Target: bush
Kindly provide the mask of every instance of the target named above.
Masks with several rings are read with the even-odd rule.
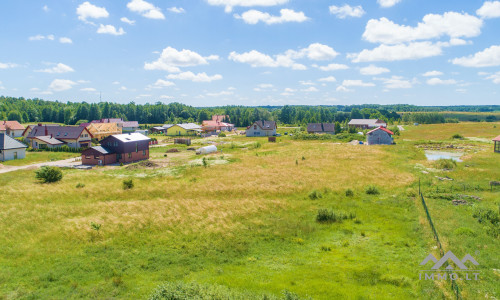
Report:
[[[79,183],[76,185],[76,188],[81,188],[85,187],[85,184]]]
[[[452,137],[452,139],[464,139],[464,137],[460,134],[456,133],[458,134],[454,134]]]
[[[218,135],[218,137],[226,137],[226,134],[224,132],[220,132]]]
[[[354,192],[350,189],[347,189],[345,193],[346,197],[352,197],[354,196]]]
[[[132,189],[134,186],[133,180],[131,179],[127,180],[124,180],[123,183],[123,189],[125,190]]]
[[[380,194],[380,193],[377,187],[375,186],[368,186],[366,190],[366,194],[371,195],[376,195]]]
[[[457,165],[456,161],[451,159],[440,159],[435,162],[435,167],[438,169],[450,170],[454,169]]]
[[[319,209],[316,217],[316,221],[320,223],[329,223],[342,222],[343,220],[356,218],[356,214],[354,213],[334,212],[336,211],[325,209]]]
[[[309,199],[314,200],[315,200],[319,199],[323,197],[322,193],[317,190],[315,190],[311,191],[308,195]]]
[[[36,174],[35,178],[39,180],[43,183],[51,183],[56,182],[61,180],[63,176],[61,169],[57,167],[44,166],[39,169],[34,173]]]

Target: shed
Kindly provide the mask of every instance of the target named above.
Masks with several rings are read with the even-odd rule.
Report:
[[[497,137],[493,139],[494,145],[494,152],[499,153],[500,153],[500,135],[498,136]]]
[[[196,150],[196,154],[198,155],[203,154],[207,154],[217,152],[217,147],[214,145],[209,145],[211,146],[202,147]]]
[[[381,126],[381,127],[372,130],[368,132],[366,136],[367,138],[367,144],[370,145],[389,145],[393,144],[393,140],[392,135],[394,135],[395,134],[391,131]]]
[[[25,151],[27,146],[3,133],[0,133],[0,161],[5,161],[25,158]]]

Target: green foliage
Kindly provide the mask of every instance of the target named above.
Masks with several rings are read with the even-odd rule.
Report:
[[[372,195],[376,195],[380,194],[380,193],[377,187],[375,186],[368,186],[365,191],[367,193],[365,194]]]
[[[76,188],[81,188],[85,187],[85,184],[81,183],[78,183],[76,186]]]
[[[98,223],[92,222],[91,221],[90,227],[91,225],[91,229],[97,232],[98,234],[99,232],[99,231],[102,225]]]
[[[257,141],[250,145],[249,149],[256,149],[261,148],[262,144],[261,143]]]
[[[356,218],[356,214],[354,213],[337,212],[333,210],[323,209],[319,209],[317,213],[316,220],[317,222],[322,223],[329,223],[342,222],[343,220]]]
[[[434,164],[437,169],[451,170],[455,168],[457,166],[457,162],[455,160],[449,159],[438,159],[440,160],[436,160]]]
[[[203,165],[206,169],[209,165],[209,164],[206,158],[207,157],[203,157],[202,162]]]
[[[354,196],[354,192],[350,189],[347,189],[345,192],[346,197],[352,197]]]
[[[39,169],[35,171],[36,176],[34,177],[39,180],[43,183],[52,183],[60,181],[63,177],[63,175],[61,169],[57,167],[45,166],[44,166]]]
[[[317,190],[315,190],[311,191],[308,195],[308,198],[312,200],[316,200],[322,198],[323,196],[321,192]]]
[[[123,189],[125,190],[132,189],[134,186],[133,180],[131,179],[127,179],[129,180],[124,180],[123,183]]]
[[[464,139],[463,135],[456,133],[458,134],[455,134],[450,138],[455,139]]]
[[[224,132],[220,132],[218,135],[218,137],[226,137],[226,134]]]

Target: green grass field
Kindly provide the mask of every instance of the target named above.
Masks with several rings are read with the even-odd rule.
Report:
[[[500,180],[500,154],[493,154],[492,145],[480,140],[450,140],[453,133],[482,138],[499,135],[490,123],[459,123],[410,127],[401,133],[394,146],[358,146],[328,141],[294,141],[281,136],[276,143],[268,143],[267,139],[238,136],[211,139],[222,143],[217,154],[206,155],[208,166],[204,167],[201,158],[181,145],[151,148],[153,166],[99,167],[89,171],[65,170],[63,181],[53,184],[37,184],[33,171],[18,171],[0,175],[0,298],[10,299],[25,298],[146,298],[162,283],[180,281],[222,285],[236,291],[280,295],[284,289],[303,298],[324,299],[439,299],[452,297],[448,283],[418,280],[419,263],[431,252],[438,256],[436,245],[417,194],[419,178],[443,246],[461,258],[468,252],[479,261],[482,281],[459,283],[464,299],[500,297],[498,265],[499,239],[491,234],[492,224],[480,223],[473,216],[477,209],[498,210],[500,187],[490,192],[488,184],[489,180]],[[465,160],[452,171],[436,170],[434,163],[426,160],[420,145],[427,140],[467,146]],[[328,209],[338,213],[355,214],[355,218],[332,223],[318,223],[316,217],[319,209]],[[481,197],[481,201],[469,200],[470,205],[454,206],[445,197],[459,193]],[[123,179],[133,179],[134,189],[124,190],[122,184]],[[365,193],[367,186],[375,186],[380,193],[372,196]],[[441,181],[434,176],[450,176],[454,181]],[[102,224],[99,231],[93,230],[90,223]],[[201,146],[204,140],[194,140],[194,147]],[[353,196],[346,196],[346,189],[353,190]],[[166,152],[175,147],[179,152]]]
[[[24,159],[12,160],[0,163],[7,166],[21,166],[51,161],[62,160],[74,157],[79,157],[78,153],[64,152],[47,152],[43,151],[39,152],[34,152],[26,151],[26,156]]]

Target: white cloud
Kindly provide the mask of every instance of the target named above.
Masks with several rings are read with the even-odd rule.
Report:
[[[326,77],[318,79],[318,81],[323,82],[336,82],[336,78],[332,76],[328,76],[330,77]]]
[[[176,84],[174,82],[168,81],[161,79],[159,79],[152,85],[156,88],[161,88],[173,86]]]
[[[390,72],[390,70],[386,68],[380,67],[378,67],[374,65],[370,65],[366,67],[360,69],[360,73],[363,75],[377,75]]]
[[[54,79],[49,86],[49,90],[52,91],[58,92],[68,90],[72,88],[72,87],[78,83],[75,82],[70,80],[62,79]]]
[[[294,58],[301,58],[306,57],[312,60],[330,60],[335,58],[339,53],[329,46],[318,43],[314,43],[305,48],[298,51],[288,50],[285,54]]]
[[[94,88],[83,88],[81,89],[80,90],[80,91],[89,92],[94,92],[98,91]]]
[[[123,17],[119,19],[121,20],[121,21],[130,25],[134,25],[136,21],[135,20],[131,20],[126,17]]]
[[[72,40],[70,38],[66,37],[60,37],[59,40],[60,43],[67,44],[72,44]]]
[[[336,90],[338,92],[348,92],[353,91],[349,89],[342,85],[341,85],[337,87]]]
[[[172,99],[175,97],[167,95],[166,95],[162,95],[158,98],[163,99]]]
[[[185,72],[177,74],[170,74],[166,77],[169,79],[188,80],[195,82],[209,82],[222,79],[222,76],[219,74],[215,74],[217,75],[210,76],[203,72],[204,73],[200,73],[194,74],[193,72],[187,71],[189,72]]]
[[[433,71],[429,71],[423,74],[422,75],[422,76],[427,77],[432,77],[439,76],[443,75],[443,72],[434,70]]]
[[[300,91],[305,92],[317,92],[319,91],[316,87],[312,86],[306,89],[303,89]]]
[[[0,61],[0,69],[5,69],[17,67],[18,65],[14,63],[1,63]]]
[[[131,0],[127,5],[127,7],[130,11],[138,13],[147,18],[154,19],[165,19],[165,17],[160,8],[156,7],[152,4],[143,0]]]
[[[401,78],[403,77],[397,76],[393,76],[390,78],[376,78],[377,80],[381,80],[383,83],[386,89],[405,89],[412,88],[412,83],[408,80]]]
[[[345,19],[347,17],[358,17],[358,18],[364,15],[365,13],[361,5],[356,6],[352,7],[347,4],[342,5],[344,6],[337,6],[333,5],[329,7],[329,10],[331,14],[335,15],[339,18],[341,19]]]
[[[377,0],[377,2],[381,7],[385,7],[386,8],[391,7],[395,5],[400,2],[402,1],[400,0]]]
[[[121,90],[125,91],[126,89],[127,91],[127,87],[125,86],[121,86],[120,89]]]
[[[273,84],[268,84],[265,83],[257,85],[259,88],[266,89],[272,88],[274,87]]]
[[[212,93],[214,92],[210,93],[206,93],[205,95],[211,97],[217,97],[233,95],[234,93],[234,92],[229,90],[225,90],[223,91],[218,92]]]
[[[112,83],[112,84],[117,85],[121,84],[120,83],[119,81],[115,81],[113,82]]]
[[[255,50],[251,50],[250,52],[241,53],[231,52],[228,59],[232,60],[236,62],[245,63],[250,65],[253,67],[288,67],[297,70],[305,70],[306,68],[304,65],[296,63],[293,59],[285,55],[276,55],[276,58],[272,58],[271,56],[264,54]]]
[[[45,37],[49,40],[53,40],[52,41],[56,38],[55,37],[54,35],[48,35]]]
[[[306,81],[302,80],[298,82],[302,85],[306,85],[306,86],[310,85],[312,86],[317,84],[310,80]]]
[[[35,72],[54,73],[61,73],[74,72],[74,69],[69,66],[62,63],[58,63],[58,64],[51,68],[43,69],[39,70],[35,70]]]
[[[39,35],[29,37],[29,40],[32,41],[36,41],[45,39],[46,37],[43,35],[37,34]]]
[[[41,90],[38,88],[30,88],[30,91],[36,92]]]
[[[162,70],[167,71],[172,73],[176,73],[181,71],[179,67],[188,67],[202,65],[207,65],[209,60],[217,60],[220,58],[215,55],[204,57],[197,53],[193,51],[184,49],[179,51],[171,47],[166,47],[162,52],[160,56],[155,62],[145,63],[144,68],[147,70]]]
[[[303,12],[297,12],[293,10],[289,9],[280,9],[280,16],[273,16],[268,13],[266,13],[256,10],[250,10],[245,12],[241,15],[235,14],[234,17],[238,19],[242,19],[245,23],[254,25],[260,22],[266,23],[267,25],[278,24],[289,22],[296,22],[300,23],[308,20],[308,19]]]
[[[181,7],[177,8],[179,7],[171,7],[167,9],[170,10],[168,11],[175,13],[185,13],[185,10]]]
[[[466,14],[462,14],[455,12],[447,12],[442,15],[432,14],[425,15],[423,20],[415,27],[396,24],[384,17],[377,19],[373,19],[369,20],[362,35],[363,39],[373,43],[396,44],[406,42],[410,42],[418,40],[425,40],[439,38],[446,35],[451,38],[466,37],[475,37],[480,34],[483,21],[477,17]]]
[[[280,5],[288,3],[288,0],[207,0],[208,4],[215,6],[225,6],[225,12],[228,13],[232,11],[233,7],[238,6],[246,7],[259,6],[273,6]]]
[[[47,5],[45,5],[42,7],[43,11],[48,12],[49,12],[50,9],[49,8]]]
[[[492,80],[492,82],[496,84],[500,84],[500,72],[497,72],[485,78],[488,79]]]
[[[100,18],[106,18],[110,15],[109,14],[106,9],[107,8],[95,6],[87,1],[79,5],[76,11],[79,20],[85,21],[89,18],[97,19]]]
[[[342,86],[347,87],[355,86],[358,87],[372,87],[376,85],[373,83],[366,83],[361,80],[345,80],[342,82]]]
[[[113,35],[118,36],[122,35],[126,33],[121,26],[118,30],[112,25],[106,25],[100,24],[99,29],[98,27],[97,33],[102,34],[109,34]]]
[[[339,64],[333,63],[326,66],[323,66],[313,65],[313,67],[317,68],[323,71],[332,71],[349,69],[349,66],[348,66],[344,64]]]
[[[445,80],[440,79],[440,78],[435,77],[427,80],[427,84],[430,85],[448,85],[455,84],[458,83],[454,80],[453,79]]]
[[[476,12],[477,15],[485,19],[491,18],[495,18],[500,17],[500,1],[486,1],[481,8],[479,8]]]
[[[500,45],[494,45],[482,51],[466,57],[456,58],[452,60],[453,64],[459,65],[467,67],[483,67],[500,66]]]
[[[441,55],[442,53],[441,45],[430,43],[432,42],[416,42],[416,43],[392,45],[381,45],[371,50],[366,49],[360,52],[361,53],[348,54],[348,58],[352,59],[352,61],[356,63],[360,62],[383,61],[388,61],[411,60],[435,56]]]

